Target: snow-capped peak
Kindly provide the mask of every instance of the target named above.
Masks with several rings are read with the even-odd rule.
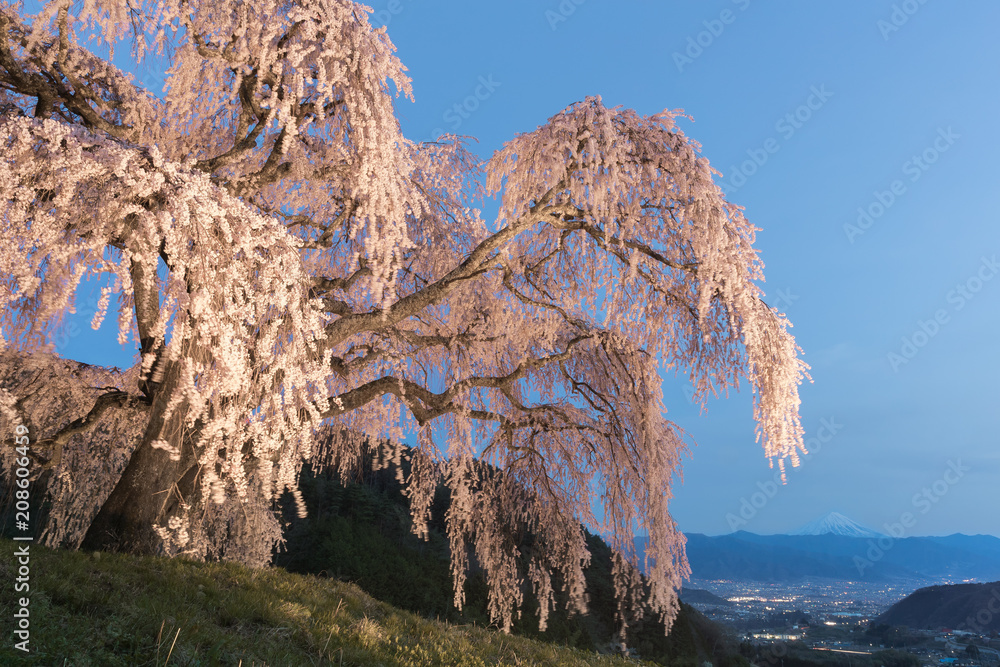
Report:
[[[797,535],[818,535],[831,534],[850,537],[881,537],[881,533],[866,527],[837,512],[830,512],[824,516],[808,523],[804,526],[790,534]]]

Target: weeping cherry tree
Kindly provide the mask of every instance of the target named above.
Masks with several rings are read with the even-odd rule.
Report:
[[[36,469],[57,480],[49,535],[77,547],[266,561],[280,536],[271,511],[275,498],[296,488],[304,461],[356,461],[366,443],[381,443],[387,462],[399,464],[409,439],[406,485],[415,533],[426,536],[434,488],[446,484],[452,500],[446,517],[457,606],[472,558],[486,571],[491,616],[506,631],[520,610],[527,581],[539,598],[542,629],[561,585],[574,609],[585,609],[586,525],[606,536],[615,554],[613,572],[621,619],[646,604],[670,625],[678,609],[676,590],[688,572],[683,537],[669,513],[670,487],[689,439],[665,414],[661,378],[670,373],[691,382],[698,402],[747,382],[753,394],[758,438],[771,461],[796,463],[803,448],[797,388],[807,372],[784,317],[761,299],[762,264],[753,246],[755,229],[712,181],[716,173],[667,111],[648,117],[589,98],[573,104],[481,162],[455,137],[417,144],[402,136],[393,106],[411,87],[384,29],[371,26],[367,7],[342,0],[50,0],[29,16],[20,2],[0,4],[0,404],[6,445],[14,422],[31,425]],[[135,352],[135,367],[124,372],[76,365],[53,355],[53,341],[90,278],[103,280],[91,326],[116,315],[119,342]],[[167,87],[155,95],[111,63],[115,50],[127,50],[136,66],[165,63]],[[649,535],[646,564],[639,563],[632,541],[637,531]],[[484,196],[499,198],[498,217],[486,221],[480,211]],[[87,505],[65,490],[89,484],[94,490]],[[529,551],[518,550],[523,530],[535,536]]]

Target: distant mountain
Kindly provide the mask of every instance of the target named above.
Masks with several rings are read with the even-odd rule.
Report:
[[[739,530],[732,534],[712,537],[700,534],[687,534],[686,551],[693,579],[717,580],[722,579],[765,582],[795,582],[810,579],[905,583],[917,586],[959,580],[991,581],[1000,579],[1000,539],[990,536],[965,536],[893,538],[885,535],[874,537],[852,537],[829,533],[817,535],[759,535]],[[635,541],[641,556],[645,551],[646,537]]]
[[[991,583],[944,585],[921,588],[897,603],[875,620],[875,624],[904,625],[914,628],[933,630],[944,628],[981,633],[1000,630],[1000,580]]]
[[[830,512],[824,516],[808,523],[798,530],[790,534],[795,535],[822,535],[829,534],[850,537],[882,537],[882,533],[866,527],[837,512]]]
[[[960,548],[967,551],[990,555],[1000,562],[1000,539],[990,535],[967,535],[955,533],[951,535],[940,537],[930,537],[926,539],[948,546]]]

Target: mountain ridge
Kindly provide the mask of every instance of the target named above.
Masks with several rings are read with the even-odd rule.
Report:
[[[894,537],[881,534],[877,537],[853,537],[829,533],[818,535],[760,535],[742,530],[727,535],[709,536],[698,533],[686,533],[687,542],[686,551],[694,580],[724,579],[766,582],[799,582],[811,579],[826,579],[846,581],[900,582],[922,586],[972,579],[982,581],[1000,580],[1000,538],[958,534],[942,537]],[[637,551],[642,564],[647,538],[636,539]]]

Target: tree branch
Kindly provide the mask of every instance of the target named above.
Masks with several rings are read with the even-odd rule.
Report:
[[[88,414],[75,420],[51,437],[36,441],[31,449],[50,449],[53,453],[47,461],[37,458],[43,468],[54,468],[60,464],[64,445],[75,435],[89,431],[110,407],[124,407],[130,400],[130,395],[126,392],[115,390],[99,396]]]
[[[403,297],[387,308],[360,313],[339,319],[327,326],[327,345],[337,345],[349,336],[366,331],[381,329],[407,318],[444,299],[461,284],[490,270],[486,265],[497,256],[498,252],[523,231],[540,222],[549,222],[548,212],[539,212],[534,209],[527,214],[483,240],[459,265],[436,281],[409,295]]]

